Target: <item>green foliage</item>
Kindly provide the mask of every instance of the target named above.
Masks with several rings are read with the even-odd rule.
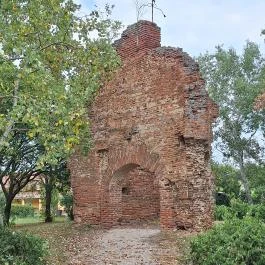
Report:
[[[0,227],[0,264],[11,265],[42,265],[46,264],[44,259],[48,252],[47,244],[41,239],[37,237],[12,231],[6,228]]]
[[[264,222],[265,222],[265,205],[263,204],[257,204],[255,205],[250,205],[248,213],[249,216],[255,217],[255,218],[260,220]]]
[[[67,214],[71,221],[72,220],[74,219],[73,212],[73,196],[71,192],[70,191],[64,194],[63,195],[63,196],[61,200],[61,204],[65,207],[65,210]]]
[[[11,212],[11,216],[17,218],[34,217],[34,212],[35,212],[34,208],[30,205],[26,205],[28,204],[24,205],[12,205]]]
[[[214,217],[215,215],[215,220],[222,221],[232,219],[242,219],[248,216],[250,216],[265,222],[265,205],[263,204],[249,204],[245,202],[238,200],[233,199],[231,202],[231,206],[229,207],[222,205],[216,205],[215,208]]]
[[[241,220],[235,219],[227,221],[223,224],[218,225],[209,231],[194,238],[191,242],[191,246],[190,259],[194,265],[246,265],[261,265],[265,264],[265,236],[264,238],[265,230],[265,225],[256,219],[250,218],[246,218]]]
[[[216,192],[223,192],[229,195],[230,198],[238,198],[240,193],[240,185],[238,177],[238,170],[230,165],[224,164],[220,164],[213,162],[211,166],[213,174],[215,177]]]
[[[73,0],[37,0],[31,1],[11,0],[1,0],[0,5],[0,180],[3,185],[3,177],[8,175],[10,187],[3,192],[9,200],[7,210],[15,195],[34,177],[46,171],[48,166],[54,169],[63,159],[67,159],[77,145],[84,151],[89,149],[91,142],[89,121],[87,109],[100,87],[111,78],[113,71],[120,65],[120,61],[111,43],[120,27],[120,23],[110,19],[111,7],[107,6],[104,14],[94,10],[89,14],[79,17],[80,6],[75,4]],[[5,214],[4,223],[8,223],[8,209]]]
[[[61,158],[69,156],[74,146],[80,144],[85,145],[90,144],[89,133],[89,124],[87,116],[87,107],[102,84],[111,77],[111,73],[119,64],[119,60],[111,42],[121,24],[110,19],[111,8],[107,6],[105,14],[95,11],[85,16],[77,17],[80,7],[71,0],[36,0],[32,1],[4,0],[0,3],[0,44],[1,48],[0,57],[0,153],[5,147],[5,152],[13,152],[10,141],[16,132],[25,131],[28,137],[37,142],[43,147],[44,151],[38,158],[38,165],[41,169],[46,163],[56,165]],[[97,39],[92,37],[97,35]]]
[[[248,203],[240,201],[241,200],[235,200],[235,199],[231,201],[231,204],[230,211],[233,217],[241,219],[246,216],[248,216],[247,215],[249,211],[251,206]]]
[[[241,189],[242,183],[240,176],[240,171],[239,169],[227,164],[220,164],[213,162],[212,165],[212,171],[215,177],[216,191],[223,193],[228,195],[230,199],[234,198],[239,199],[246,201],[246,196],[245,191]],[[245,167],[245,175],[247,180],[249,184],[249,188],[251,197],[254,204],[261,204],[265,203],[265,170],[264,165],[257,164],[251,163],[246,163],[244,169]],[[221,204],[217,201],[216,202],[217,204]]]
[[[264,129],[265,118],[264,120],[265,110],[255,110],[254,106],[257,96],[264,91],[265,83],[265,61],[259,49],[258,45],[252,42],[247,42],[244,48],[242,55],[237,54],[235,50],[231,48],[227,50],[220,46],[216,47],[215,54],[209,54],[201,55],[198,59],[202,74],[206,81],[207,89],[211,98],[219,105],[219,117],[216,123],[214,132],[215,148],[220,151],[228,162],[233,163],[239,168],[239,175],[245,190],[247,200],[251,202],[251,197],[247,179],[246,180],[245,166],[250,160],[259,162],[263,159],[264,147],[262,140],[263,135],[259,132]]]
[[[253,202],[258,204],[261,203],[265,203],[265,169],[264,165],[254,164],[248,163],[246,166],[246,175],[249,182]]]
[[[215,220],[219,221],[223,221],[230,218],[231,214],[230,207],[228,207],[224,205],[216,205],[214,211],[214,216]]]

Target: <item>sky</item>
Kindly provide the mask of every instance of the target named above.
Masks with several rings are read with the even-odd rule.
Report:
[[[233,47],[240,53],[247,40],[253,41],[259,44],[262,52],[265,53],[265,47],[264,38],[260,35],[261,30],[265,28],[265,18],[264,14],[265,6],[265,0],[156,0],[156,5],[165,13],[166,17],[163,16],[160,11],[155,10],[154,15],[154,21],[161,29],[161,36],[162,46],[167,46],[180,47],[192,56],[197,56],[201,53],[205,53],[206,51],[213,52],[216,45],[223,44],[225,48]],[[82,5],[82,13],[88,13],[96,5],[102,9],[106,3],[115,5],[112,16],[113,18],[121,21],[125,28],[129,25],[137,22],[137,16],[135,0],[74,0],[78,3]],[[151,9],[147,7],[142,9],[144,13],[141,19],[151,20]],[[137,0],[142,4],[146,4],[151,2],[151,0]]]

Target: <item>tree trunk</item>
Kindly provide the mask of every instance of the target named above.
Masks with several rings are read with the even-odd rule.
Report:
[[[12,204],[12,199],[6,199],[6,202],[4,210],[3,222],[4,226],[8,226],[10,221],[11,210]]]
[[[54,221],[53,220],[51,212],[51,208],[52,194],[52,186],[49,182],[49,179],[48,182],[45,183],[45,221],[46,223]]]
[[[240,178],[242,182],[242,184],[244,188],[246,196],[246,199],[249,204],[252,204],[253,203],[251,195],[251,192],[249,187],[249,183],[247,177],[246,178],[245,168],[243,164],[244,163],[240,163]]]
[[[69,217],[72,222],[74,219],[73,206],[71,206],[70,209]]]

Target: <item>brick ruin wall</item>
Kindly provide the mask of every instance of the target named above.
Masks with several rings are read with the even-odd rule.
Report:
[[[212,226],[213,217],[213,179],[209,165],[212,136],[211,125],[217,114],[217,108],[209,98],[205,89],[204,82],[199,73],[198,65],[185,53],[180,48],[160,47],[160,30],[155,24],[145,21],[140,21],[126,29],[120,40],[115,43],[116,48],[122,59],[122,66],[108,84],[100,90],[90,110],[90,116],[92,123],[93,147],[88,156],[83,156],[77,151],[69,162],[72,179],[72,186],[74,194],[74,212],[76,222],[86,222],[92,224],[99,224],[108,227],[138,219],[142,220],[154,218],[159,215],[161,228],[190,228],[198,230]]]

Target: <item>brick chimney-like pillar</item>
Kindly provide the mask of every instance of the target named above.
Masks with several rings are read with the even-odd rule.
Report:
[[[160,28],[156,24],[149,21],[142,20],[128,27],[122,34],[120,39],[114,42],[114,46],[119,54],[123,60],[127,58],[132,57],[147,50],[159,47],[162,45],[160,43],[161,39],[160,32]]]

